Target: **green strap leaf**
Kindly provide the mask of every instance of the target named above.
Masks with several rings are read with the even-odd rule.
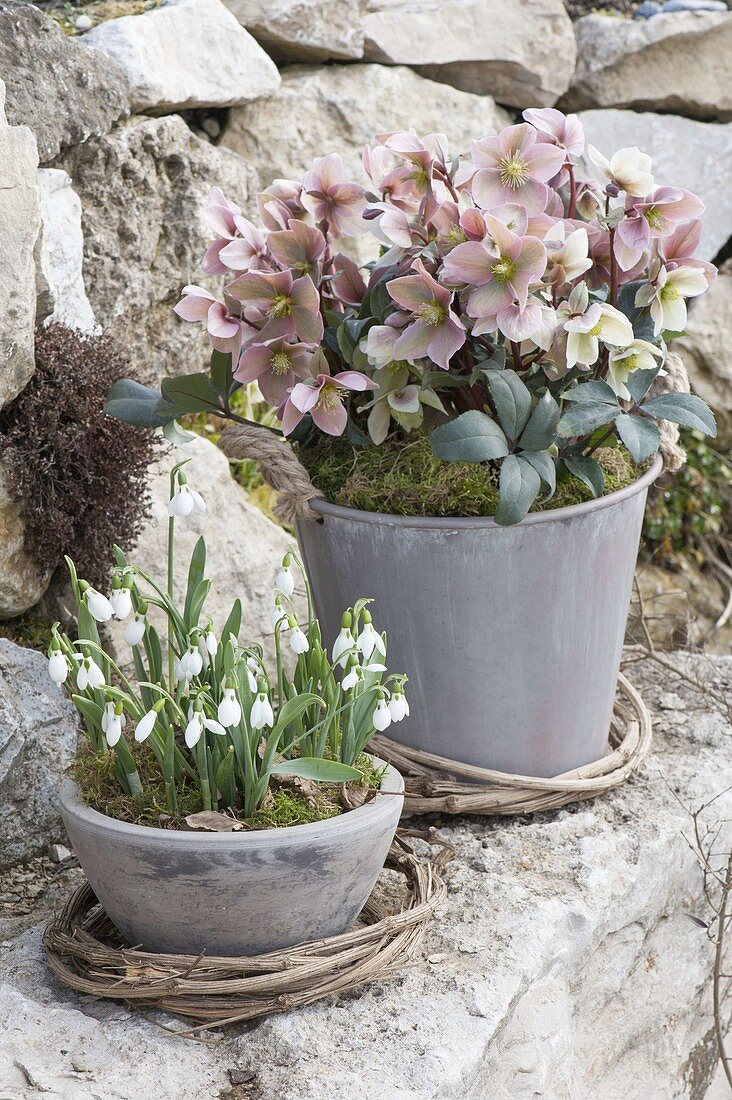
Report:
[[[635,462],[642,462],[657,450],[660,444],[660,431],[657,425],[650,420],[638,416],[623,413],[617,417],[616,426],[620,437]]]
[[[319,782],[342,783],[362,778],[362,773],[357,769],[337,761],[321,759],[314,757],[304,757],[283,761],[275,765],[271,770],[272,774],[292,776],[313,780]]]
[[[715,418],[708,406],[701,398],[689,393],[666,393],[652,398],[642,406],[644,411],[655,418],[671,421],[683,427],[698,430],[712,437],[716,437],[717,429]]]
[[[506,456],[508,452],[508,444],[504,433],[498,424],[487,415],[479,410],[469,410],[451,421],[434,429],[430,436],[430,445],[435,456],[445,461],[483,462]]]
[[[532,398],[530,392],[515,370],[507,369],[505,370],[489,370],[485,372],[496,409],[501,425],[509,439],[514,440],[518,438],[528,421],[532,408]]]
[[[541,489],[541,478],[530,462],[520,456],[510,455],[501,464],[499,482],[500,502],[494,519],[498,525],[512,525],[521,521],[526,515]]]
[[[194,597],[204,577],[206,561],[206,547],[204,537],[200,536],[195,545],[192,553],[188,571],[187,586],[184,608],[184,618],[187,625],[191,627],[196,625],[191,619],[191,609]]]

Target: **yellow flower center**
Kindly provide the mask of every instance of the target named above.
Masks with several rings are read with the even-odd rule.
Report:
[[[325,385],[321,391],[318,399],[317,406],[320,410],[326,411],[330,411],[337,407],[341,402],[341,395],[337,386],[333,385]]]
[[[443,323],[445,319],[445,311],[441,305],[436,301],[421,304],[419,311],[419,317],[431,326],[437,326]]]
[[[672,284],[667,284],[660,290],[660,296],[663,301],[673,301],[678,300],[681,296],[676,287]]]
[[[528,165],[518,150],[516,150],[500,160],[498,165],[501,182],[506,186],[515,189],[523,185],[529,180],[530,176]]]
[[[458,226],[452,226],[443,237],[446,243],[452,246],[456,246],[461,243],[466,243],[467,238],[462,229]]]
[[[492,274],[497,281],[502,284],[507,283],[512,278],[516,271],[516,262],[510,259],[502,256],[491,267]]]
[[[600,337],[602,332],[602,322],[598,321],[594,327],[588,331],[587,335],[594,337]]]
[[[661,228],[662,222],[662,213],[655,207],[651,207],[643,212],[648,223],[652,228],[657,229]]]
[[[287,374],[291,368],[291,360],[289,355],[284,351],[279,351],[272,356],[270,369],[272,374],[279,376]]]
[[[290,315],[291,311],[291,303],[289,297],[280,294],[274,297],[270,308],[270,312],[273,317],[285,317]]]
[[[639,364],[637,354],[632,354],[623,358],[621,367],[629,373],[631,373],[637,369]]]

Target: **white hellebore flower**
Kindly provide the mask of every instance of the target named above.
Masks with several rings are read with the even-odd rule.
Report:
[[[364,611],[364,624],[358,636],[356,644],[358,649],[366,660],[370,658],[376,649],[384,658],[386,655],[386,648],[382,636],[375,630],[370,614]]]
[[[592,145],[588,145],[587,151],[590,159],[601,171],[606,180],[633,197],[645,197],[654,189],[654,181],[651,171],[652,165],[651,158],[636,147],[626,147],[615,152],[609,160]]]
[[[218,721],[205,717],[203,713],[199,711],[194,711],[191,716],[185,731],[185,741],[188,748],[192,748],[197,744],[201,737],[204,729],[219,735],[226,735],[226,730]]]
[[[225,727],[229,727],[238,726],[241,721],[242,714],[241,707],[236,697],[235,689],[231,687],[225,687],[223,693],[223,697],[219,704],[217,713],[219,722]]]
[[[124,638],[127,644],[131,646],[138,645],[144,637],[146,626],[144,615],[136,613],[133,617],[126,625],[124,631]]]
[[[631,400],[631,395],[626,384],[629,375],[637,370],[655,370],[657,366],[656,358],[663,359],[664,354],[661,349],[647,341],[640,339],[634,341],[628,347],[612,351],[609,358],[607,382],[620,399]]]
[[[252,706],[250,714],[250,724],[253,730],[259,730],[265,727],[273,728],[274,722],[274,716],[270,700],[265,692],[260,691],[257,695]]]
[[[88,686],[97,689],[105,687],[105,680],[101,669],[91,657],[84,657],[77,673],[77,686],[80,691],[84,691]]]
[[[114,747],[119,741],[122,735],[122,728],[124,724],[124,715],[116,712],[115,704],[111,702],[107,702],[101,720],[101,728],[105,735],[107,743],[110,747]]]
[[[299,655],[308,651],[310,647],[309,642],[307,637],[300,627],[297,622],[290,619],[290,625],[291,629],[289,639],[289,643],[292,650],[295,654]]]
[[[55,650],[50,654],[48,663],[49,673],[52,680],[57,684],[63,684],[67,679],[69,668],[67,660],[63,653],[59,650]]]
[[[295,589],[295,582],[293,574],[289,564],[289,555],[285,557],[286,565],[284,562],[275,579],[275,588],[288,597],[292,597]]]
[[[120,587],[112,590],[110,597],[110,603],[113,609],[114,616],[117,620],[122,621],[126,619],[132,612],[132,604],[131,593],[129,589],[125,587]]]
[[[567,369],[572,369],[575,365],[590,366],[597,361],[600,351],[600,342],[616,347],[625,347],[632,343],[634,336],[632,325],[626,316],[610,304],[595,302],[590,305],[586,284],[582,283],[573,288],[567,304],[560,307],[558,313],[561,318],[567,317],[562,326],[567,333],[566,361]]]
[[[555,229],[548,234],[545,243],[547,247],[547,275],[553,284],[561,286],[576,279],[592,266],[592,261],[589,256],[589,242],[586,229],[578,228],[565,237],[564,222],[558,221]]]
[[[387,706],[393,722],[400,722],[405,717],[409,715],[409,706],[405,694],[401,691],[394,691]]]
[[[94,619],[98,622],[107,622],[114,616],[114,610],[112,604],[103,594],[91,587],[88,587],[84,594],[89,611]]]
[[[388,728],[392,721],[392,716],[385,700],[380,698],[374,711],[372,718],[373,725],[377,731],[382,732]]]
[[[687,315],[686,298],[696,296],[704,292],[708,286],[708,280],[703,270],[685,264],[670,270],[661,265],[656,273],[651,272],[651,282],[639,288],[636,294],[635,301],[636,306],[650,306],[650,313],[654,323],[654,335],[658,336],[664,329],[679,333],[686,327]]]
[[[153,731],[157,720],[158,714],[155,709],[150,709],[136,725],[134,736],[136,742],[140,743],[145,741]]]

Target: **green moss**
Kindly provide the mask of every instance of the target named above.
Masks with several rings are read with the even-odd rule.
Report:
[[[45,10],[49,16],[58,22],[67,35],[77,35],[84,32],[78,32],[75,23],[81,14],[91,18],[93,27],[110,20],[132,15],[139,15],[162,5],[163,0],[65,0],[62,4],[46,5]]]
[[[0,621],[0,637],[8,638],[17,645],[36,650],[46,653],[51,639],[50,623],[47,617],[39,617],[36,611],[32,610],[21,615],[11,619]]]
[[[427,436],[418,436],[408,443],[388,441],[380,447],[355,447],[343,439],[323,439],[314,446],[300,449],[298,454],[314,482],[330,502],[350,508],[404,516],[468,517],[494,515],[498,505],[498,471],[491,465],[443,461],[433,456]],[[605,493],[613,492],[629,484],[639,476],[639,471],[622,450],[604,447],[596,455],[605,472]],[[591,493],[582,483],[572,477],[558,482],[556,494],[548,502],[535,504],[531,511],[554,509],[591,500]]]
[[[114,772],[114,754],[110,752],[101,755],[86,751],[79,755],[72,770],[73,777],[79,786],[87,805],[101,813],[118,820],[144,826],[174,829],[186,828],[185,817],[203,811],[198,786],[190,778],[182,777],[176,785],[179,813],[174,818],[168,814],[164,785],[152,754],[143,746],[132,744],[131,749],[137,765],[143,789],[139,796],[133,797],[121,793]],[[262,807],[247,818],[234,810],[234,817],[249,830],[273,829],[311,823],[338,816],[346,810],[340,798],[340,786],[331,784],[308,784],[306,793],[290,782],[281,786],[272,786]],[[358,759],[357,766],[363,773],[363,780],[358,786],[375,790],[380,786],[383,773],[365,754]]]

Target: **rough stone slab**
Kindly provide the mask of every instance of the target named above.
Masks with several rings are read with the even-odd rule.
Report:
[[[572,25],[562,0],[370,0],[363,22],[365,36],[364,53],[365,59],[388,64],[404,64],[417,67],[424,75],[470,92],[492,95],[498,102],[518,107],[550,106],[568,89],[575,63],[576,47]]]
[[[732,363],[729,352],[732,335],[732,261],[727,261],[720,269],[718,276],[707,293],[693,303],[684,335],[673,343],[674,349],[682,354],[695,390],[715,411],[719,435],[712,444],[724,452],[732,449]]]
[[[9,488],[9,471],[5,457],[0,455],[0,619],[7,619],[21,614],[35,605],[47,590],[53,571],[39,568],[26,548],[24,511],[21,502],[15,499]]]
[[[67,173],[60,169],[45,168],[38,171],[42,226],[38,241],[36,256],[36,279],[39,292],[37,314],[37,320],[47,323],[58,322],[85,332],[92,332],[95,328],[95,318],[86,293],[83,278],[83,235],[81,223],[81,202],[71,186],[71,180]]]
[[[190,485],[204,496],[208,511],[176,520],[176,593],[182,603],[191,553],[199,536],[204,535],[207,545],[207,575],[214,583],[204,606],[201,622],[211,615],[216,629],[221,630],[235,598],[240,597],[243,606],[242,639],[262,641],[269,659],[275,655],[271,617],[274,595],[274,579],[283,557],[293,543],[294,539],[248,501],[246,492],[231,477],[228,460],[214,444],[200,436],[183,447],[167,450],[151,469],[149,485],[152,502],[151,517],[139,537],[136,549],[129,554],[130,561],[154,577],[164,578],[166,569],[167,525],[167,505],[169,498],[169,472],[174,463],[190,458],[185,470]],[[112,624],[119,653],[126,658],[130,651],[121,638],[120,626]]]
[[[129,80],[132,110],[157,114],[192,108],[223,107],[243,103],[274,92],[280,83],[278,68],[220,0],[169,0],[166,4],[143,13],[102,22],[86,34],[84,41],[118,62]]]
[[[0,954],[0,1067],[9,1066],[11,1084],[22,1091],[27,1073],[58,1097],[128,1098],[132,1079],[136,1100],[159,1100],[162,1065],[170,1076],[166,1094],[185,1100],[217,1096],[230,1080],[251,1079],[241,1090],[257,1100],[437,1100],[586,1100],[701,1100],[714,1071],[709,992],[711,945],[688,915],[705,916],[699,868],[684,838],[690,823],[682,804],[695,808],[732,783],[731,726],[711,703],[669,672],[646,663],[631,671],[656,715],[654,748],[640,775],[622,789],[569,810],[511,821],[443,820],[438,828],[459,850],[448,872],[449,894],[434,923],[418,966],[400,978],[271,1019],[211,1046],[172,1042],[165,1033],[116,1006],[96,1004],[61,990],[42,968],[38,932],[28,932]],[[732,659],[675,656],[678,667],[721,692],[732,687]],[[730,801],[718,801],[711,818],[730,819]],[[728,824],[719,846],[731,841]]]
[[[363,35],[360,0],[225,0],[226,5],[241,23],[273,57],[295,61],[336,60],[352,60],[363,58]]]
[[[59,25],[26,0],[4,0],[0,6],[0,72],[7,87],[7,116],[12,124],[29,126],[36,135],[41,164],[56,158],[62,148],[83,142],[91,135],[106,133],[114,122],[129,111],[126,77],[118,65],[65,35]]]
[[[637,146],[652,157],[654,178],[658,184],[686,188],[700,196],[706,205],[699,256],[711,261],[732,237],[732,193],[727,182],[732,176],[732,124],[704,123],[671,115],[620,110],[591,110],[582,112],[580,116],[589,142],[608,156],[621,147]],[[590,175],[596,172],[590,164]]]
[[[347,171],[355,180],[364,180],[361,158],[363,145],[381,132],[412,127],[419,133],[446,132],[454,152],[468,150],[470,139],[494,132],[510,122],[509,114],[497,107],[492,97],[472,95],[420,77],[408,68],[373,65],[336,65],[316,67],[294,66],[285,70],[281,87],[274,96],[233,110],[221,142],[256,167],[262,188],[278,177],[300,178],[315,158],[334,151],[341,154]]]
[[[241,158],[193,135],[179,116],[156,119],[136,117],[105,136],[91,140],[67,154],[63,164],[82,203],[84,243],[84,276],[87,293],[98,323],[129,350],[131,365],[139,378],[157,383],[165,375],[189,373],[206,369],[210,356],[210,342],[200,326],[182,322],[171,312],[184,284],[195,280],[215,291],[217,283],[199,277],[199,263],[213,235],[201,217],[210,188],[217,184],[234,200],[247,207],[256,189],[253,170]]]
[[[36,177],[38,158],[35,138],[27,127],[8,124],[5,113],[5,86],[0,79],[0,249],[3,259],[0,265],[0,408],[13,399],[23,388],[35,370],[34,349],[34,334],[36,301],[34,249],[40,226],[40,208]]]
[[[4,638],[0,638],[0,869],[45,850],[52,841],[62,841],[65,836],[57,806],[57,791],[64,772],[73,759],[77,740],[76,709],[49,677],[46,658],[38,652],[20,647]]]
[[[642,110],[664,111],[701,119],[727,120],[732,118],[732,81],[729,74],[729,57],[732,50],[732,14],[700,11],[661,14],[647,20],[630,20],[594,13],[580,19],[573,25],[577,38],[577,66],[571,87],[562,104],[567,110],[577,110],[595,107],[627,107]]]

